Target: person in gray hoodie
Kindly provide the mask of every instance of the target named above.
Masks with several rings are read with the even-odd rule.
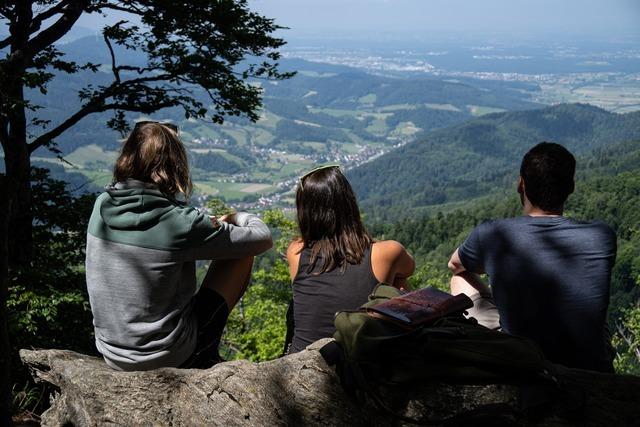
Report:
[[[108,365],[117,370],[147,370],[163,367],[208,368],[219,360],[218,345],[230,311],[242,296],[249,281],[254,257],[273,246],[269,228],[256,215],[242,212],[217,218],[209,216],[186,204],[192,189],[186,152],[175,127],[168,123],[138,122],[124,143],[114,169],[114,181],[96,200],[88,227],[86,251],[86,278],[95,331],[96,346]],[[199,290],[196,281],[196,260],[213,260]]]

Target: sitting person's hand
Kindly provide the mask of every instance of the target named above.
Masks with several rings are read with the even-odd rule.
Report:
[[[238,225],[236,219],[236,214],[235,212],[233,213],[227,214],[220,217],[219,220],[219,221],[223,221],[229,223],[229,224]]]

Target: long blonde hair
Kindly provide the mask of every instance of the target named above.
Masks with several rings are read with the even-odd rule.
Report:
[[[163,193],[173,197],[176,193],[183,193],[187,198],[192,194],[193,186],[189,172],[189,167],[186,151],[177,134],[177,128],[158,122],[138,122],[123,144],[120,155],[116,161],[113,174],[115,182],[121,182],[131,178],[144,182],[156,184]]]

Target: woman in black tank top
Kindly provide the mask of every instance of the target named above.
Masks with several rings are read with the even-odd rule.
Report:
[[[290,353],[299,351],[320,338],[331,337],[335,331],[333,322],[336,311],[356,309],[364,303],[377,283],[384,282],[402,288],[414,269],[413,259],[399,243],[394,241],[384,241],[374,242],[362,223],[354,192],[338,166],[325,166],[313,170],[301,177],[296,194],[297,219],[300,235],[289,247],[287,254],[293,290],[293,316],[294,322],[293,337],[288,350]]]

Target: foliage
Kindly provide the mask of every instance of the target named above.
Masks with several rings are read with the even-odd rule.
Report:
[[[284,254],[289,244],[298,233],[298,228],[296,222],[286,217],[286,215],[281,210],[268,210],[264,212],[263,217],[264,222],[271,228],[274,235],[275,247],[276,251],[280,254]]]
[[[421,107],[420,108],[408,109],[396,111],[393,115],[386,117],[386,125],[394,128],[402,122],[411,122],[424,129],[438,129],[457,124],[469,118],[470,114],[459,111],[452,111],[435,109],[431,108]]]
[[[89,354],[94,354],[92,319],[86,292],[84,265],[84,251],[87,226],[94,200],[94,195],[72,197],[67,188],[66,183],[50,178],[46,169],[33,168],[31,177],[33,197],[36,204],[34,208],[34,244],[36,256],[30,265],[11,269],[9,273],[10,286],[7,303],[9,318],[8,328],[12,337],[13,355],[21,348],[65,348]],[[41,386],[35,386],[22,365],[17,359],[13,359],[12,364],[14,389],[13,412],[34,413],[42,409],[41,405],[46,404]]]
[[[349,140],[346,134],[340,129],[334,129],[320,126],[314,123],[307,124],[285,119],[281,119],[276,126],[276,139],[281,140],[310,141],[315,142],[344,141]]]
[[[286,331],[286,313],[291,294],[289,286],[289,275],[287,265],[279,259],[271,270],[259,270],[254,273],[251,284],[240,302],[231,313],[223,339],[221,351],[223,357],[256,361],[270,360],[282,356]]]
[[[282,355],[287,328],[286,323],[286,316],[287,308],[292,297],[288,266],[281,255],[269,259],[270,254],[262,255],[269,260],[264,267],[255,269],[252,276],[252,281],[245,294],[237,306],[231,313],[223,340],[221,351],[226,358],[245,359],[258,361],[274,359]],[[275,238],[275,250],[280,254],[284,253],[296,230],[296,223],[288,218],[280,211],[270,210],[264,212],[263,219],[270,227]]]
[[[414,273],[409,279],[409,288],[413,290],[428,287],[433,287],[446,292],[449,292],[449,283],[451,275],[447,269],[443,269],[441,265],[437,265],[433,262],[425,262],[417,268]]]
[[[92,328],[91,317],[86,290],[84,270],[84,251],[86,231],[94,199],[94,195],[84,195],[80,197],[72,197],[66,187],[66,183],[49,178],[47,170],[34,168],[32,172],[32,187],[34,203],[34,246],[36,255],[30,265],[11,269],[10,276],[9,298],[7,302],[9,313],[9,330],[13,337],[14,348],[22,348],[31,346],[56,348],[63,347],[85,352],[93,352]]]
[[[162,0],[148,1],[63,1],[35,0],[20,6],[8,6],[0,11],[0,21],[11,25],[11,33],[0,41],[2,47],[11,46],[12,50],[21,54],[8,55],[0,61],[2,81],[22,77],[27,87],[46,94],[49,83],[61,75],[82,73],[85,81],[94,80],[85,74],[99,73],[102,65],[109,65],[112,76],[111,81],[100,81],[76,90],[83,105],[65,122],[34,139],[31,151],[41,145],[50,145],[57,136],[89,114],[111,110],[116,112],[108,124],[120,132],[129,128],[124,111],[139,111],[147,114],[168,107],[181,107],[187,117],[210,117],[215,122],[221,123],[225,115],[244,115],[253,120],[258,120],[257,110],[261,101],[261,89],[245,81],[250,77],[281,79],[291,77],[293,73],[282,73],[278,71],[279,48],[284,44],[284,40],[271,36],[279,27],[272,20],[249,10],[246,0],[199,0],[185,3],[178,7],[171,1]],[[113,10],[124,12],[122,20],[101,28],[105,55],[95,59],[102,62],[81,64],[66,58],[57,41],[74,26],[79,17],[86,13],[107,13]],[[28,99],[18,105],[3,91],[3,109],[24,108],[34,112],[40,107]],[[34,118],[34,123],[46,129],[51,122]],[[203,88],[209,111],[201,94],[197,97],[194,88]],[[131,52],[140,52],[140,60],[131,60]]]
[[[337,131],[346,134],[347,139],[338,141],[360,144],[366,142],[391,143],[387,138],[399,122],[411,121],[419,128],[427,131],[463,121],[470,117],[467,105],[494,104],[504,109],[536,108],[536,104],[528,103],[528,92],[512,90],[517,82],[502,82],[492,84],[488,81],[468,80],[461,84],[433,79],[426,85],[414,84],[415,75],[409,78],[387,77],[355,71],[351,68],[286,58],[279,61],[282,70],[300,70],[296,77],[273,86],[254,79],[253,84],[260,84],[263,90],[264,119],[252,124],[246,117],[229,116],[225,119],[228,125],[224,128],[203,127],[201,122],[185,120],[181,108],[170,108],[162,111],[163,119],[179,123],[181,129],[191,136],[207,139],[228,139],[229,143],[239,142],[244,150],[234,150],[229,147],[220,147],[245,161],[246,166],[255,161],[256,153],[251,153],[243,142],[263,144],[290,152],[313,153],[321,148],[316,143],[315,150],[299,142],[307,142],[289,128],[276,138],[274,121],[279,117],[293,121],[297,120],[321,126],[322,138]],[[64,120],[69,109],[77,104],[74,94],[89,80],[105,85],[110,82],[111,72],[105,67],[94,73],[88,71],[53,80],[49,86],[47,97],[33,91],[34,102],[45,107],[38,111],[38,116],[56,123]],[[103,127],[111,113],[97,113],[96,120],[83,120],[58,139],[61,150],[68,153],[83,145],[95,144],[110,150],[118,149],[117,136]],[[65,53],[76,60],[90,61],[96,63],[110,63],[109,52],[104,48],[104,40],[93,37],[86,37],[65,44]],[[141,63],[146,59],[143,54],[123,49],[115,45],[114,52],[128,62]],[[420,91],[417,104],[408,104],[401,94],[407,86]],[[390,126],[384,136],[368,128],[375,118]],[[358,99],[369,94],[377,96],[376,105],[359,103]],[[194,97],[207,100],[207,93],[194,87]],[[449,106],[432,105],[438,100]],[[424,101],[430,103],[432,108],[423,106]],[[245,166],[244,171],[256,170]]]
[[[23,420],[25,425],[29,425],[33,422],[37,422],[39,419],[37,412],[45,399],[45,392],[46,388],[41,386],[35,386],[29,383],[24,383],[20,389],[16,384],[12,390],[13,400],[12,405],[14,414],[19,414]],[[21,424],[23,423],[17,422],[15,424]]]
[[[616,349],[616,357],[614,361],[614,365],[617,372],[636,375],[640,375],[640,306],[622,310],[622,317],[617,325],[617,329],[613,339],[613,343]],[[638,283],[640,287],[640,280]]]
[[[283,99],[294,99],[303,100],[306,105],[355,110],[362,106],[358,99],[375,95],[374,106],[379,107],[412,104],[449,104],[461,110],[466,109],[467,105],[484,105],[497,108],[512,109],[534,108],[538,105],[523,100],[522,91],[511,90],[512,82],[502,82],[501,86],[476,80],[456,83],[442,79],[412,77],[408,78],[390,77],[369,74],[352,68],[331,66],[326,64],[318,64],[314,71],[325,74],[320,76],[300,75],[286,84],[269,87],[267,95]],[[307,64],[290,61],[292,68],[301,69]]]
[[[206,206],[212,216],[221,217],[234,212],[234,210],[226,205],[221,199],[217,198],[212,198],[206,202]]]

